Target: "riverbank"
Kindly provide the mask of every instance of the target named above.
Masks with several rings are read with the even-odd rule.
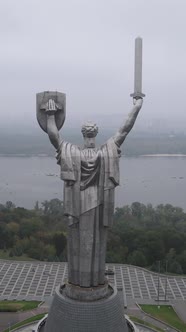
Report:
[[[176,158],[177,157],[186,157],[186,154],[147,154],[143,155],[140,155],[140,157],[162,157],[167,158],[172,157]]]

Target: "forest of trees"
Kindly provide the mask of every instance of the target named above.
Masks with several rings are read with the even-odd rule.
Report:
[[[132,264],[150,269],[156,271],[161,267],[161,272],[165,272],[166,264],[168,273],[186,274],[186,213],[180,208],[167,204],[154,207],[150,204],[146,205],[134,201],[130,206],[125,206],[121,208],[116,208],[114,219],[114,226],[109,231],[107,250],[107,262]],[[10,201],[4,205],[0,204],[0,257],[6,254],[9,258],[19,259],[23,257],[39,260],[54,261],[67,261],[66,243],[67,231],[67,223],[63,214],[63,202],[57,199],[53,199],[49,201],[45,201],[39,205],[37,201],[33,210],[17,207]],[[158,262],[161,261],[161,266]]]

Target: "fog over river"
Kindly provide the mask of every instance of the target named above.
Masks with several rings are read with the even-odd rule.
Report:
[[[120,186],[116,188],[116,195],[115,206],[122,206],[137,201],[146,204],[151,202],[154,206],[162,203],[164,204],[169,203],[173,205],[182,207],[186,212],[186,157],[144,157],[130,158],[122,157],[120,160]],[[59,177],[60,170],[56,162],[55,158],[45,157],[0,157],[0,204],[10,200],[18,206],[22,206],[26,208],[33,208],[36,201],[40,202],[54,198],[62,199],[63,183]]]

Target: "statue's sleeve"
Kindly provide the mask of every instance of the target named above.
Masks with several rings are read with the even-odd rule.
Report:
[[[106,156],[107,154],[107,159],[105,163],[106,171],[107,176],[108,174],[108,180],[109,178],[112,182],[114,186],[120,185],[119,184],[119,161],[120,153],[121,151],[117,145],[114,140],[114,138],[110,138],[107,142],[105,146],[107,150]]]
[[[76,172],[77,162],[75,162],[75,158],[77,158],[79,154],[79,148],[76,146],[70,143],[63,141],[60,144],[60,145],[56,152],[57,152],[56,156],[57,162],[57,164],[59,164],[61,168],[61,179],[65,181],[76,181]]]
[[[102,149],[104,158],[104,183],[103,204],[103,225],[107,227],[112,226],[113,222],[114,204],[114,191],[115,187],[119,185],[119,164],[120,150],[115,142],[113,138],[110,138],[103,147]]]

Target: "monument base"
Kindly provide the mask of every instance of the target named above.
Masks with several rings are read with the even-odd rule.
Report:
[[[61,294],[68,298],[75,300],[89,302],[96,301],[110,296],[113,292],[113,288],[109,285],[107,280],[106,279],[105,284],[97,286],[98,287],[89,287],[89,288],[77,286],[69,283],[67,283],[61,286],[60,291]]]
[[[101,299],[93,301],[81,301],[75,300],[70,298],[65,295],[64,287],[57,286],[56,290],[52,304],[49,312],[44,331],[47,332],[116,332],[128,332],[128,329],[124,315],[124,312],[120,300],[119,296],[116,289],[109,286],[112,290],[111,294]]]

